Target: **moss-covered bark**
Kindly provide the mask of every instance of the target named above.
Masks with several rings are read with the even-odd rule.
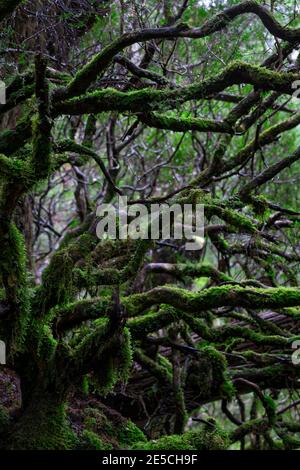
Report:
[[[44,391],[42,388],[33,393],[31,400],[22,414],[17,424],[13,426],[8,436],[6,446],[11,450],[65,450],[74,448],[75,438],[67,421],[66,414],[66,407],[65,398],[58,396],[52,391]]]

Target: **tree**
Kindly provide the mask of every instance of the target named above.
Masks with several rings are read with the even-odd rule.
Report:
[[[0,107],[1,119],[14,111],[15,123],[0,134],[0,241],[0,336],[7,348],[7,369],[15,372],[20,380],[22,405],[11,417],[3,407],[0,416],[3,449],[47,449],[100,448],[104,445],[89,424],[77,434],[67,419],[67,406],[84,383],[89,395],[97,398],[108,413],[117,412],[128,434],[115,436],[114,446],[126,448],[219,449],[240,443],[241,447],[272,448],[298,448],[300,427],[296,420],[299,365],[292,358],[293,346],[299,338],[299,243],[298,193],[288,189],[297,182],[300,154],[299,140],[296,129],[300,122],[297,100],[300,77],[298,54],[300,39],[299,19],[294,2],[271,2],[271,8],[255,1],[205,2],[205,7],[191,0],[174,6],[170,1],[108,2],[80,2],[0,2],[0,17],[7,37],[0,42],[6,61],[7,102]],[[188,252],[178,240],[99,240],[96,233],[98,204],[115,202],[119,194],[128,196],[129,205],[139,201],[148,207],[159,202],[205,206],[205,242],[200,251]],[[34,24],[33,44],[11,47],[9,33],[11,21],[18,21],[18,15],[28,15],[27,6],[33,8]],[[58,36],[44,42],[49,15],[58,18]],[[30,223],[27,231],[18,216],[21,207]],[[58,45],[67,51],[63,64]],[[194,425],[187,430],[188,417],[194,417]],[[202,416],[205,409],[211,417]]]

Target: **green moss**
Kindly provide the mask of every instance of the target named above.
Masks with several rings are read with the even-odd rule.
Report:
[[[63,250],[54,254],[54,255],[49,266],[44,270],[42,278],[42,284],[37,293],[35,301],[36,304],[35,309],[41,309],[40,313],[46,313],[53,307],[58,304],[64,304],[71,300],[72,286],[72,275],[73,261],[68,250]]]
[[[217,215],[217,216],[231,225],[238,228],[240,230],[244,230],[251,233],[256,233],[257,231],[254,223],[246,216],[233,210],[233,209],[221,207],[221,205],[211,204],[207,204],[209,205],[205,205],[205,209],[207,216]]]
[[[264,395],[263,397],[263,401],[262,401],[266,411],[270,424],[275,424],[276,418],[276,404],[274,400],[268,395]]]
[[[173,435],[171,436],[166,436],[159,439],[155,441],[150,441],[145,443],[143,442],[138,442],[132,446],[132,450],[174,450],[178,451],[183,450],[194,450],[194,448],[186,437],[181,435]]]
[[[87,395],[89,392],[90,387],[89,386],[89,381],[87,376],[84,376],[82,380],[82,390],[85,395]]]
[[[204,429],[201,431],[189,431],[182,435],[177,435],[165,436],[155,441],[139,442],[132,446],[132,449],[137,450],[226,450],[229,445],[229,435],[223,430],[221,430],[217,424],[213,424],[209,429]]]
[[[30,114],[27,114],[19,120],[14,130],[5,130],[0,133],[0,153],[3,153],[8,156],[13,154],[25,145],[26,140],[31,137],[31,125]]]
[[[156,312],[150,312],[140,317],[130,319],[127,324],[130,329],[131,333],[134,338],[139,339],[145,336],[150,333],[158,330],[163,327],[168,325],[174,321],[178,320],[179,315],[176,309],[172,307],[165,305],[161,305],[160,311]],[[132,308],[134,306],[129,302],[125,302],[126,306],[130,308],[131,315],[137,312]]]
[[[226,240],[224,236],[219,235],[216,239],[216,245],[219,251],[221,252],[225,252],[230,250],[230,245],[227,240]]]
[[[2,248],[0,254],[0,274],[5,287],[5,298],[15,306],[14,314],[10,316],[8,330],[8,335],[10,336],[9,347],[9,355],[12,357],[23,349],[24,343],[26,336],[30,314],[30,295],[27,282],[26,261],[26,252],[24,238],[14,224],[10,224],[7,233],[2,241]]]
[[[209,418],[210,426],[206,425],[202,431],[202,433],[195,431],[190,431],[190,439],[193,446],[198,450],[226,450],[230,443],[229,434],[223,429],[222,429],[216,420],[212,418]]]
[[[84,270],[80,269],[74,269],[74,281],[76,285],[82,288],[88,288],[97,285],[118,285],[126,282],[137,274],[144,259],[147,250],[151,246],[152,242],[148,240],[139,240],[135,251],[126,262],[125,268],[124,266],[124,261],[121,269],[113,268],[102,268],[98,266],[95,270],[87,263]],[[93,262],[93,258],[96,258],[96,254],[91,255],[91,263]],[[106,247],[110,252],[110,243]],[[100,245],[105,247],[105,243]],[[104,258],[103,253],[101,258]],[[99,265],[99,259],[97,263]]]
[[[254,213],[262,220],[266,220],[269,215],[268,203],[265,197],[261,195],[259,196],[252,196],[251,199],[251,203]]]
[[[154,376],[160,383],[165,384],[172,385],[172,367],[166,367],[166,362],[159,360],[154,360],[144,353],[142,349],[136,348],[135,351],[135,358],[138,363],[144,368],[150,372],[152,376]]]
[[[86,299],[77,301],[53,308],[49,313],[49,322],[56,322],[56,330],[64,332],[79,325],[86,321],[103,317],[110,311],[112,304],[111,297],[101,297],[101,299]]]
[[[47,177],[51,168],[51,156],[52,146],[50,136],[51,124],[46,119],[42,120],[39,116],[32,118],[33,131],[32,154],[32,158],[31,163],[33,166],[35,174],[37,178],[43,178]]]
[[[228,374],[227,363],[225,356],[218,350],[211,346],[204,346],[199,348],[200,353],[198,360],[194,362],[193,366],[190,371],[191,374],[190,381],[195,383],[195,385],[199,391],[200,395],[204,397],[211,396],[220,396],[229,400],[234,396],[235,390]]]
[[[117,430],[117,437],[120,447],[126,449],[130,447],[136,443],[137,442],[147,442],[146,438],[144,434],[132,421],[128,420],[124,425],[120,427],[120,430]]]
[[[119,370],[118,379],[126,383],[129,379],[133,362],[133,353],[130,330],[128,328],[124,328],[123,333],[121,340],[119,356]]]
[[[45,365],[45,363],[49,363],[52,361],[58,342],[53,336],[53,333],[49,325],[45,322],[39,319],[37,320],[33,320],[31,324],[31,335],[30,340],[32,344],[35,340],[35,351],[36,357],[39,361],[43,361]]]
[[[299,449],[300,447],[300,439],[297,437],[293,435],[289,435],[288,433],[281,433],[281,437],[283,445],[285,450]]]
[[[19,5],[24,1],[22,0],[1,0],[0,7],[0,20],[2,21],[5,17],[6,16],[12,13],[17,7]]]
[[[268,431],[269,427],[269,423],[267,420],[260,418],[256,418],[258,419],[252,419],[245,422],[237,428],[232,432],[231,433],[229,437],[231,444],[240,440],[244,437],[253,432],[255,434],[261,434],[264,432]]]
[[[48,313],[50,309],[58,305],[62,305],[71,301],[75,293],[74,288],[73,270],[75,262],[82,258],[86,258],[95,246],[97,242],[94,236],[88,233],[83,233],[78,239],[74,240],[64,247],[59,250],[54,254],[48,267],[44,270],[42,278],[42,284],[37,291],[33,306],[39,316]]]
[[[99,393],[105,395],[112,390],[116,383],[120,381],[125,382],[128,380],[132,365],[133,358],[131,342],[131,336],[128,329],[125,327],[123,333],[111,340],[108,348],[101,354],[99,368],[94,371],[91,381]]]
[[[234,395],[236,391],[230,379],[229,378],[229,373],[226,371],[224,374],[224,380],[220,387],[221,397],[224,398],[231,399]]]
[[[272,288],[266,289],[247,287],[247,288],[228,284],[226,285],[204,289],[197,293],[173,286],[167,286],[155,288],[145,293],[130,295],[132,296],[126,298],[126,308],[130,314],[135,315],[154,305],[161,304],[168,304],[187,312],[200,312],[211,308],[215,308],[223,306],[233,306],[257,308],[273,308],[297,306],[300,301],[300,291],[296,288]]]
[[[113,89],[109,89],[92,92],[80,97],[58,102],[55,107],[55,114],[86,114],[113,111],[149,112],[157,110],[177,109],[184,103],[193,99],[202,99],[222,91],[231,85],[248,83],[265,90],[271,90],[293,94],[292,83],[298,79],[298,74],[283,72],[276,72],[272,70],[239,61],[235,61],[227,66],[221,73],[200,82],[173,90],[154,90],[149,88],[136,91],[123,92]],[[108,64],[112,56],[112,49],[120,50],[120,46],[113,43],[102,51],[73,79],[64,97],[80,95],[92,81],[92,76],[96,79],[100,63]],[[106,53],[111,55],[103,58]]]
[[[113,449],[111,445],[102,441],[102,440],[97,434],[92,431],[86,430],[84,430],[82,434],[78,440],[78,444],[76,446],[76,450],[108,450]]]
[[[65,404],[58,401],[56,397],[45,392],[44,396],[36,397],[32,397],[32,402],[27,408],[24,414],[14,427],[10,436],[8,448],[12,450],[66,450],[74,447],[76,439],[66,420],[66,409]]]
[[[142,431],[130,420],[127,420],[115,413],[112,415],[106,415],[105,409],[87,408],[85,412],[84,426],[89,431],[98,436],[107,448],[117,448],[128,449],[135,443],[139,441],[146,442],[146,438]]]
[[[6,181],[13,181],[17,180],[22,181],[26,183],[29,181],[33,181],[33,175],[28,163],[22,160],[17,158],[7,157],[3,155],[0,155],[0,165],[1,173],[0,177]]]
[[[86,270],[84,271],[80,269],[76,268],[73,272],[73,278],[76,285],[80,288],[84,288],[88,289],[94,286],[101,285],[117,285],[121,283],[121,273],[118,269],[110,268],[106,268],[102,270],[96,269],[92,271]]]
[[[168,358],[167,358],[161,354],[157,354],[157,363],[163,368],[164,368],[167,374],[171,374],[172,372],[172,365]]]

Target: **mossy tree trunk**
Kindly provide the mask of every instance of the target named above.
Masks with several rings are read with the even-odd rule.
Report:
[[[300,294],[296,274],[287,266],[288,262],[299,262],[299,255],[274,236],[282,227],[297,228],[296,210],[283,209],[258,193],[261,188],[300,160],[300,148],[249,177],[249,181],[229,196],[219,197],[214,185],[233,172],[235,176],[265,146],[276,143],[282,134],[295,128],[300,122],[299,113],[288,110],[289,117],[260,133],[261,119],[266,111],[273,112],[276,99],[294,95],[294,83],[300,80],[299,64],[295,63],[292,70],[282,70],[282,65],[300,42],[300,29],[282,27],[270,12],[255,2],[249,1],[226,9],[196,28],[178,22],[171,9],[165,9],[165,27],[139,29],[123,34],[104,47],[72,76],[49,67],[44,54],[36,54],[34,68],[12,81],[3,113],[20,106],[25,108],[23,119],[0,135],[0,270],[0,333],[7,346],[7,364],[20,375],[23,407],[6,425],[2,446],[11,449],[71,449],[77,444],[66,417],[66,405],[70,391],[85,382],[103,399],[116,387],[116,393],[105,399],[121,409],[126,404],[137,421],[144,412],[142,422],[155,422],[162,417],[158,434],[175,434],[152,443],[144,442],[141,447],[191,449],[224,448],[252,433],[266,437],[267,432],[277,432],[282,445],[298,446],[298,440],[288,443],[283,436],[295,423],[285,424],[273,400],[265,389],[287,390],[299,388],[299,366],[290,360],[291,346],[299,337],[294,327],[299,319]],[[187,256],[177,264],[175,256],[148,264],[152,251],[161,247],[152,240],[99,240],[96,233],[97,217],[94,205],[88,204],[57,244],[39,283],[34,283],[28,272],[30,257],[22,234],[15,224],[18,204],[36,187],[67,165],[76,166],[75,175],[80,175],[79,168],[93,160],[99,167],[103,181],[103,202],[111,201],[123,191],[117,186],[122,183],[120,152],[135,134],[137,122],[147,127],[174,132],[216,134],[220,137],[207,165],[191,176],[189,183],[158,197],[146,196],[145,206],[167,201],[180,207],[204,204],[206,233],[219,261],[218,269]],[[226,65],[212,76],[188,85],[174,86],[166,77],[137,66],[120,55],[126,48],[150,41],[201,39],[230,26],[234,19],[248,13],[256,15],[274,38],[288,42],[259,66],[238,61]],[[222,120],[186,117],[185,107],[191,102],[218,99],[226,89],[237,85],[247,85],[234,104]],[[203,404],[221,400],[223,412],[236,427],[229,437],[212,419],[202,420],[205,430],[184,432],[189,416]],[[157,86],[140,81],[138,89],[129,89],[121,84],[114,89],[101,85],[115,60],[140,79],[152,80]],[[261,404],[261,416],[246,422],[235,417],[228,408],[228,402],[250,391]],[[107,135],[109,171],[93,147],[98,115],[111,112]],[[245,267],[246,278],[233,277],[227,261],[237,255],[257,264],[270,283],[266,285]],[[76,132],[71,133],[71,139],[60,139],[56,125],[67,116],[79,116],[85,135],[81,143],[76,141]],[[133,115],[134,119],[127,141],[116,146],[115,131],[118,114]],[[256,123],[256,132],[242,149],[238,140],[231,158],[225,154],[235,136],[246,133]],[[288,327],[268,322],[263,315],[267,309],[278,310],[293,325]],[[156,274],[165,275],[174,281],[174,285],[152,287],[148,277]],[[1,1],[0,21],[20,3]],[[195,289],[198,278],[205,278],[206,288]],[[116,386],[128,383],[129,398]],[[133,378],[140,373],[143,380],[137,384]],[[178,116],[165,113],[175,110]],[[280,272],[277,280],[274,265]]]

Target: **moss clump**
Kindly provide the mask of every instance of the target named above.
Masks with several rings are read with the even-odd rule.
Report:
[[[46,116],[41,117],[36,115],[32,120],[33,131],[32,154],[32,163],[37,178],[41,179],[47,177],[51,168],[51,155],[52,145],[50,137],[51,125],[50,121],[48,120]]]
[[[211,426],[206,426],[200,435],[197,431],[190,431],[190,439],[194,448],[198,450],[225,450],[230,446],[230,441],[228,433],[220,427],[216,421],[210,418]]]
[[[208,346],[200,350],[205,354],[207,360],[211,363],[213,372],[213,379],[216,385],[219,389],[223,398],[231,399],[234,394],[234,387],[228,376],[227,363],[224,355],[216,349],[210,346]]]
[[[264,395],[262,401],[266,411],[270,424],[275,424],[276,418],[276,404],[272,398],[268,395]]]
[[[261,195],[259,196],[252,196],[251,199],[251,203],[254,213],[262,219],[260,220],[266,220],[269,215],[268,203],[265,197]]]
[[[38,360],[42,360],[46,363],[49,363],[53,357],[58,343],[56,339],[53,337],[53,333],[50,327],[47,323],[40,320],[34,320],[31,324],[32,329],[31,334],[30,342],[36,341],[36,355]]]
[[[26,114],[23,118],[19,119],[15,129],[11,130],[11,129],[0,132],[0,153],[3,153],[8,156],[12,155],[25,145],[26,140],[31,134],[31,128],[30,115]]]
[[[233,134],[234,132],[230,125],[225,122],[214,121],[208,119],[188,117],[182,116],[178,118],[172,115],[161,114],[155,113],[148,113],[141,116],[140,120],[149,126],[160,129],[166,129],[171,130],[177,132],[186,132],[192,130],[206,132],[212,131],[213,132],[217,132]]]
[[[112,448],[111,444],[103,442],[102,440],[95,432],[87,430],[84,430],[82,434],[78,440],[78,444],[76,446],[76,450],[108,450],[112,449]]]
[[[244,230],[248,232],[253,233],[258,232],[253,222],[246,216],[226,207],[221,207],[221,200],[219,204],[211,204],[205,205],[206,214],[209,216],[215,215],[229,224],[237,228],[241,231]]]
[[[209,396],[220,396],[229,400],[233,397],[235,391],[232,383],[228,375],[227,366],[227,362],[223,354],[213,347],[211,346],[201,347],[200,351],[199,358],[192,363],[189,372],[189,380],[199,392],[200,396],[206,397]]]
[[[84,376],[82,380],[82,390],[84,395],[87,395],[89,392],[89,381],[88,376]]]
[[[27,163],[18,158],[9,158],[4,155],[0,155],[0,165],[1,173],[0,177],[7,182],[17,181],[23,181],[26,185],[29,181],[33,181],[33,177],[31,169]]]

